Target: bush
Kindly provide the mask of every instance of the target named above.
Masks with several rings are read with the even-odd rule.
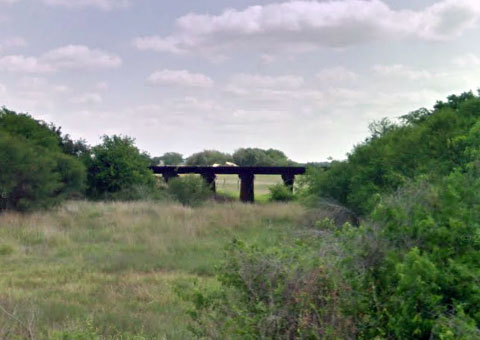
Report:
[[[288,187],[280,183],[269,187],[270,195],[269,200],[272,201],[279,201],[284,202],[291,201],[295,199],[295,197],[292,191]]]
[[[465,150],[469,147],[466,141],[467,135],[472,127],[477,123],[480,116],[480,99],[469,92],[460,96],[450,96],[447,103],[438,103],[433,111],[421,109],[402,117],[403,124],[394,124],[385,119],[371,125],[371,136],[362,143],[356,146],[345,161],[332,162],[327,170],[309,170],[307,177],[308,184],[306,188],[311,195],[327,198],[346,206],[358,214],[367,215],[373,210],[378,202],[379,195],[392,193],[410,180],[426,175],[433,179],[448,175],[454,168],[466,165]]]
[[[184,205],[191,206],[198,206],[212,196],[212,192],[206,183],[201,177],[193,175],[184,176],[171,179],[168,184],[168,192],[173,198],[177,200]]]
[[[87,193],[92,198],[99,199],[103,199],[116,196],[121,198],[121,192],[135,191],[134,187],[147,187],[156,188],[156,182],[155,177],[152,171],[148,169],[150,162],[148,156],[141,153],[135,145],[133,139],[114,135],[113,137],[104,136],[102,144],[93,147],[91,151],[91,155],[86,161],[88,169],[88,186]]]
[[[348,311],[351,299],[349,285],[344,282],[328,261],[333,259],[322,256],[318,253],[322,240],[316,237],[297,241],[293,244],[283,244],[275,247],[261,248],[255,245],[248,245],[236,240],[228,248],[224,264],[219,267],[218,278],[222,285],[219,289],[208,291],[200,291],[183,287],[180,294],[194,303],[195,307],[190,313],[196,323],[192,330],[199,337],[218,339],[292,339],[296,338],[311,339],[355,339],[355,325]]]
[[[46,208],[67,198],[81,195],[84,189],[86,175],[84,166],[79,160],[62,152],[57,135],[42,123],[35,120],[29,116],[6,110],[0,110],[0,209],[11,209],[23,211],[39,208]]]

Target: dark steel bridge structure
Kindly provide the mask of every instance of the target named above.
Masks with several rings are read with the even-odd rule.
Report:
[[[284,183],[289,189],[293,191],[295,176],[304,174],[306,171],[306,167],[265,167],[255,166],[251,167],[237,166],[153,166],[149,168],[156,174],[162,175],[166,183],[171,179],[177,177],[181,174],[197,174],[203,177],[206,182],[213,192],[217,191],[215,183],[216,175],[223,174],[234,175],[238,175],[241,181],[240,192],[240,200],[243,202],[254,202],[254,183],[255,175],[280,175]]]

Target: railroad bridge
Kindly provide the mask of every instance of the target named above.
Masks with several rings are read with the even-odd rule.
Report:
[[[210,166],[152,166],[151,169],[156,174],[160,174],[164,177],[166,184],[172,178],[178,177],[181,174],[197,174],[201,175],[210,187],[212,191],[216,192],[215,179],[218,174],[238,175],[241,181],[240,196],[241,202],[254,202],[254,181],[255,175],[281,175],[284,183],[292,191],[296,174],[297,176],[306,173],[306,167],[255,167],[220,166],[216,167]]]

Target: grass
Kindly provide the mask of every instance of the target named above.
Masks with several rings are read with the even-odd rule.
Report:
[[[55,210],[24,215],[9,212],[0,216],[0,338],[15,339],[31,338],[50,339],[55,331],[82,328],[88,324],[104,337],[133,334],[152,339],[191,339],[187,329],[188,319],[186,315],[187,303],[180,300],[174,292],[175,287],[185,281],[197,280],[199,285],[217,285],[213,268],[221,261],[224,247],[235,237],[263,243],[271,243],[291,238],[291,232],[303,214],[303,209],[295,204],[278,204],[248,205],[237,203],[213,204],[193,209],[170,203],[104,203],[70,202]]]
[[[255,201],[260,203],[264,203],[268,201],[270,197],[270,193],[269,188],[270,187],[283,182],[283,181],[280,175],[256,175],[254,184],[255,196]],[[240,191],[240,178],[236,175],[217,175],[216,184],[217,192],[221,194],[229,197],[238,199]]]

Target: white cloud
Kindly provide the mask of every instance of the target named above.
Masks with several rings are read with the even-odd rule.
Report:
[[[84,105],[94,105],[102,103],[103,100],[101,96],[97,93],[86,93],[79,95],[71,99],[72,103]]]
[[[380,0],[337,0],[335,1],[292,1],[262,5],[252,6],[242,10],[229,9],[218,15],[190,13],[177,19],[175,32],[168,36],[155,36],[139,37],[133,41],[139,50],[152,50],[160,52],[181,53],[195,52],[204,53],[214,53],[242,48],[256,48],[262,50],[288,46],[290,51],[304,51],[324,46],[331,47],[344,47],[364,42],[385,39],[414,38],[428,40],[438,40],[454,38],[478,23],[480,16],[480,3],[476,0],[445,0],[419,11],[407,10],[393,10]]]
[[[433,77],[433,76],[429,71],[425,70],[419,70],[400,64],[395,64],[393,65],[375,65],[373,68],[374,72],[381,76],[388,77],[405,78],[410,80],[429,79]]]
[[[54,68],[50,65],[44,63],[34,57],[27,57],[20,55],[11,55],[11,56],[0,57],[0,71],[14,72],[33,73],[46,73],[53,72]]]
[[[453,60],[453,64],[457,66],[463,67],[476,66],[480,66],[480,57],[472,53],[469,53],[462,56],[457,57]]]
[[[46,73],[69,69],[78,69],[83,70],[116,68],[120,67],[122,63],[122,59],[117,56],[100,50],[92,49],[86,46],[78,45],[69,45],[48,52],[39,57],[28,57],[21,55],[11,55],[0,58],[0,70],[11,72],[38,73]]]
[[[237,74],[232,76],[226,88],[226,91],[238,95],[247,95],[256,92],[275,91],[299,89],[304,83],[303,77],[291,75],[277,76],[269,76],[254,74]]]
[[[123,8],[129,5],[130,1],[126,0],[42,0],[45,4],[53,6],[60,6],[70,8],[81,8],[92,7],[104,10],[110,10],[116,8]]]
[[[155,85],[171,85],[188,87],[207,88],[213,86],[213,80],[207,76],[202,74],[196,73],[192,73],[186,70],[172,70],[167,69],[155,72],[148,77],[148,83]]]
[[[107,82],[98,82],[95,86],[96,89],[102,91],[108,90],[109,88],[109,86]]]
[[[12,37],[2,40],[4,41],[0,41],[0,52],[2,52],[6,50],[14,48],[23,47],[27,45],[27,43],[25,39],[21,37]]]
[[[323,83],[327,83],[350,82],[356,81],[358,79],[358,75],[354,72],[346,68],[341,66],[336,66],[338,67],[327,68],[319,71],[316,75],[317,80]]]
[[[122,63],[122,59],[115,55],[96,49],[92,49],[86,46],[80,45],[69,45],[48,52],[41,57],[46,62],[53,65],[58,69],[82,69],[105,68],[116,68],[120,67]]]

